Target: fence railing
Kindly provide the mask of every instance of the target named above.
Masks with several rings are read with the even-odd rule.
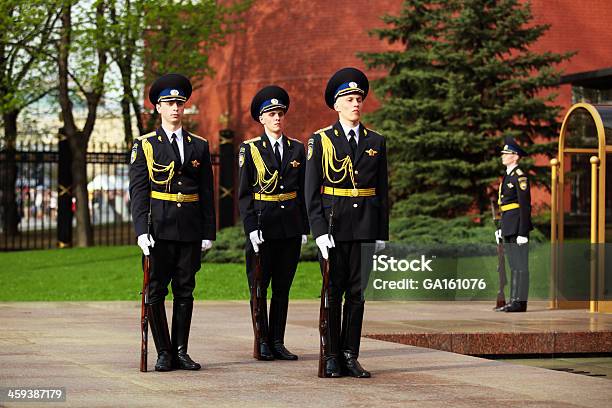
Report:
[[[67,193],[71,197],[70,189],[58,181],[61,156],[57,144],[34,143],[19,143],[15,150],[0,149],[0,251],[53,248],[71,244],[58,241],[58,205]],[[135,243],[130,211],[128,170],[129,166],[130,147],[123,145],[98,144],[89,146],[87,157],[87,165],[89,209],[94,235],[94,245],[122,245]],[[224,149],[230,156],[225,158],[226,166],[221,166],[221,156],[212,154],[213,169],[216,174],[220,168],[224,168],[231,172],[229,189],[233,191],[233,149]],[[231,209],[222,209],[222,213],[234,212],[232,199]],[[72,226],[76,226],[76,218],[72,216]],[[72,199],[71,211],[74,211],[74,199]],[[214,180],[221,179],[217,173]],[[16,216],[9,216],[12,211]]]

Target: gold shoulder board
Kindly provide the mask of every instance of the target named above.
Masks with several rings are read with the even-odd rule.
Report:
[[[206,142],[209,142],[205,138],[190,132],[189,131],[189,135],[193,136],[194,137],[202,140]]]
[[[156,131],[151,131],[153,132],[150,132],[141,136],[137,137],[137,140],[143,140],[152,137],[156,135]]]
[[[249,144],[259,140],[260,139],[259,135],[258,137],[253,138],[243,141],[244,144]]]

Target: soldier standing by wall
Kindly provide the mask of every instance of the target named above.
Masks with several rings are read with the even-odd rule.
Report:
[[[388,185],[386,143],[381,135],[363,126],[360,121],[363,104],[370,88],[366,75],[354,68],[344,68],[335,73],[329,81],[325,93],[326,105],[338,113],[338,121],[333,125],[315,132],[310,138],[308,144],[306,175],[306,203],[311,229],[319,250],[319,259],[329,259],[329,320],[327,330],[324,377],[338,377],[345,375],[360,378],[370,377],[370,373],[363,368],[358,361],[364,306],[363,294],[367,280],[362,274],[362,260],[369,256],[362,251],[370,252],[374,243],[378,249],[384,246],[384,241],[388,239],[389,222],[388,217]],[[331,237],[327,234],[330,221],[332,225]],[[342,299],[343,295],[345,299],[342,313]],[[329,217],[333,211],[333,222]]]
[[[261,360],[298,360],[297,356],[284,347],[284,336],[288,309],[289,293],[300,256],[301,245],[306,243],[308,223],[304,201],[305,151],[302,143],[283,134],[285,115],[289,107],[289,96],[285,90],[277,86],[269,86],[260,90],[251,101],[251,114],[253,119],[263,125],[263,135],[241,143],[239,151],[239,209],[247,238],[246,249],[247,275],[250,289],[255,291],[256,253],[260,256],[263,279],[263,299],[259,313],[255,314],[259,331],[259,343],[255,357]],[[266,305],[266,292],[271,280],[272,296],[270,307],[269,326]],[[252,302],[251,309],[258,306]]]
[[[150,278],[148,312],[151,330],[158,354],[155,371],[168,371],[175,369],[197,370],[202,367],[188,356],[187,350],[193,307],[193,291],[195,287],[195,275],[201,266],[201,251],[210,249],[215,238],[216,222],[213,195],[213,176],[208,141],[182,128],[184,105],[191,95],[192,87],[187,77],[176,74],[167,74],[156,80],[150,89],[149,98],[161,117],[161,126],[155,131],[138,138],[133,146],[129,173],[132,216],[139,246],[145,256],[150,255]],[[170,283],[174,298],[171,338],[169,332],[164,303]]]
[[[528,264],[529,250],[528,246],[529,232],[533,229],[531,221],[531,208],[530,187],[527,174],[518,167],[519,160],[528,154],[509,136],[501,152],[502,163],[506,168],[506,173],[499,188],[499,197],[498,202],[501,213],[501,228],[496,231],[496,239],[498,243],[503,241],[511,272],[510,302],[495,311],[514,312],[526,312],[529,286],[529,271]]]

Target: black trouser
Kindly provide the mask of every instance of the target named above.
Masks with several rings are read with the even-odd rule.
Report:
[[[271,342],[277,341],[283,343],[287,314],[289,294],[299,260],[301,248],[301,236],[282,239],[274,239],[266,238],[259,248],[263,279],[264,296],[270,283],[272,287],[272,296],[270,306],[270,325],[269,338]],[[246,244],[246,271],[250,290],[253,286],[255,270],[255,253],[248,238]],[[260,323],[262,330],[262,340],[267,340],[268,334],[267,316],[260,316],[266,319]]]
[[[185,242],[162,240],[156,240],[153,248],[151,248],[150,269],[149,304],[157,303],[163,301],[168,293],[168,286],[171,282],[174,301],[193,301],[193,291],[195,287],[195,275],[201,266],[201,241],[193,242]]]
[[[341,242],[335,241],[335,248],[331,248],[329,257],[330,263],[329,319],[327,357],[333,357],[338,356],[339,352],[348,352],[355,357],[359,356],[360,341],[365,302],[364,293],[369,277],[369,268],[362,268],[363,261],[370,264],[374,253],[374,244],[370,241],[345,241]],[[319,261],[323,269],[323,260],[319,252]],[[342,300],[344,296],[344,306],[342,310]]]
[[[519,245],[516,243],[517,235],[504,236],[504,250],[507,257],[511,272],[511,276],[510,301],[528,301],[529,283],[529,269],[528,265],[529,257],[529,243]]]

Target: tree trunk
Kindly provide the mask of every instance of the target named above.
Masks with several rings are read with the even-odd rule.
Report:
[[[85,136],[81,132],[77,132],[76,137],[69,137],[72,156],[73,193],[76,200],[76,211],[75,213],[77,225],[75,247],[87,247],[93,245],[93,232],[89,210],[89,200],[87,186],[86,156],[87,152],[87,144]]]
[[[122,114],[124,129],[124,139],[127,145],[130,145],[133,140],[132,127],[131,123],[130,108],[130,102],[128,97],[125,94],[121,101]]]
[[[17,118],[20,111],[10,111],[3,114],[3,121],[6,144],[6,160],[2,163],[0,168],[1,180],[1,189],[3,217],[3,228],[6,234],[14,236],[18,233],[19,216],[16,198],[17,165],[15,156],[16,148],[17,124]]]

